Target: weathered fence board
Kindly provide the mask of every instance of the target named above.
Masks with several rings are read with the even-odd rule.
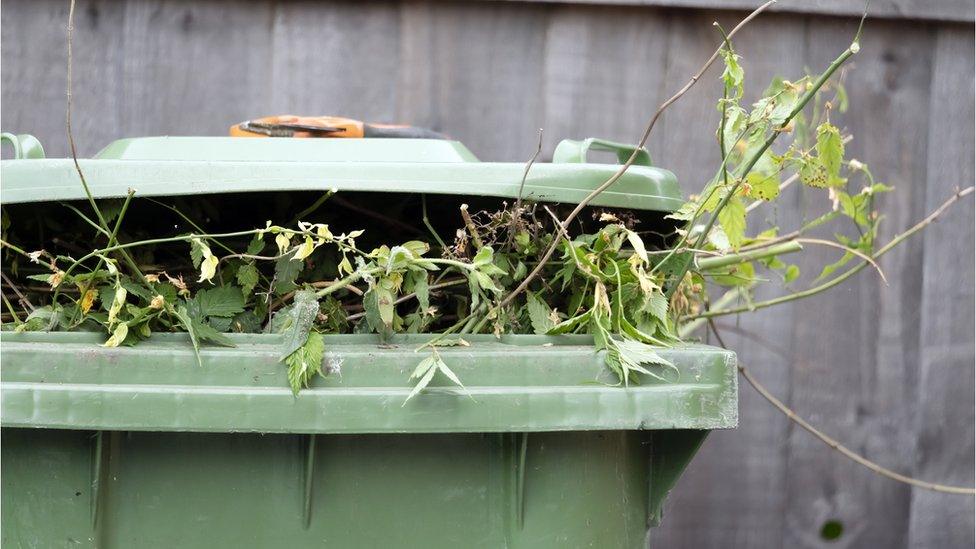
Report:
[[[974,453],[973,432],[974,416],[973,400],[974,266],[972,251],[974,236],[973,208],[963,208],[959,212],[933,226],[925,235],[917,394],[915,474],[922,478],[972,486],[974,481],[973,468],[960,464],[971,463]],[[973,37],[971,29],[952,29],[939,30],[933,66],[932,97],[930,109],[926,204],[928,209],[934,208],[957,187],[972,184],[975,174],[973,164],[974,134],[974,99],[972,49]],[[913,488],[909,540],[912,548],[973,547],[974,498],[954,498]]]
[[[75,49],[75,133],[81,154],[90,155],[116,137],[161,134],[224,134],[231,123],[268,113],[332,114],[429,126],[457,137],[485,160],[525,161],[535,150],[538,128],[545,128],[543,160],[561,138],[600,137],[635,142],[657,104],[684,84],[716,44],[715,19],[728,30],[743,13],[679,8],[719,6],[706,0],[637,1],[655,6],[530,2],[442,2],[415,0],[371,2],[277,1],[79,0]],[[932,481],[973,485],[973,202],[970,197],[925,234],[886,256],[881,263],[891,283],[886,288],[869,269],[818,299],[719,321],[741,359],[773,392],[850,447],[891,468]],[[973,500],[913,490],[878,477],[834,453],[789,422],[743,384],[739,430],[713,434],[673,494],[662,526],[650,533],[652,545],[680,547],[972,547]],[[870,20],[848,81],[852,112],[832,117],[856,135],[848,150],[898,191],[880,198],[884,242],[946,198],[954,187],[973,184],[973,28],[937,19],[972,20],[971,3],[891,0],[872,4],[872,11],[892,19]],[[3,131],[35,133],[53,157],[67,154],[64,126],[66,0],[39,0],[5,3],[1,16]],[[803,67],[820,71],[851,39],[860,9],[825,0],[790,9],[846,16],[804,16],[781,12],[764,15],[735,40],[745,60],[750,100],[777,74],[795,78]],[[655,162],[675,171],[689,193],[712,177],[719,152],[714,140],[718,67],[662,117],[648,144]],[[796,188],[776,207],[764,207],[755,223],[789,230],[828,205],[823,195]],[[835,250],[812,248],[800,264],[808,282],[818,262],[839,257]],[[829,545],[819,534],[829,519],[845,526],[840,539]]]

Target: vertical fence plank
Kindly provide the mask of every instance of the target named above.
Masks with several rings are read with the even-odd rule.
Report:
[[[407,121],[447,132],[464,143],[483,160],[525,161],[536,149],[538,129],[542,121],[542,91],[547,14],[550,7],[487,3],[446,3],[406,2],[403,7],[403,39],[405,44],[399,81],[402,87],[409,90],[423,90],[403,97],[398,109]]]
[[[274,53],[269,71],[272,96],[269,114],[329,115],[342,116],[376,122],[395,122],[396,78],[399,62],[398,55],[399,27],[398,4],[391,2],[329,2],[285,1],[277,4],[274,22]]]
[[[126,2],[125,21],[122,29],[125,51],[122,89],[116,99],[122,102],[123,124],[119,133],[125,136],[156,135],[226,135],[229,125],[263,112],[269,102],[268,70],[271,62],[270,3],[227,0],[208,2],[187,2],[163,0],[131,0]]]
[[[68,17],[68,1],[43,0],[34,2],[8,2],[2,11],[2,37],[3,67],[2,98],[3,108],[2,121],[3,131],[33,134],[41,140],[48,157],[63,157],[69,154],[66,132],[66,110],[67,60],[66,29]],[[122,23],[125,5],[108,1],[85,1],[77,2],[73,43],[73,131],[79,156],[91,155],[117,136],[122,123],[118,103],[110,99],[117,97],[121,83],[121,61],[124,53],[119,29]]]
[[[974,258],[973,254],[974,228],[973,199],[971,195],[937,223],[927,229],[924,238],[924,281],[922,286],[920,354],[918,387],[917,444],[915,475],[926,480],[973,487],[974,423],[973,397],[974,377]],[[926,204],[928,209],[934,209],[957,188],[973,185],[974,113],[973,31],[971,27],[944,27],[939,30],[933,68]],[[912,490],[909,546],[922,548],[973,547],[973,533],[974,501],[972,497],[949,496],[918,489]]]
[[[661,101],[668,84],[662,77],[668,53],[668,30],[670,18],[663,10],[636,10],[628,8],[600,8],[589,6],[564,6],[554,10],[548,24],[545,70],[545,89],[544,150],[548,155],[561,139],[596,137],[631,143],[637,142],[648,120]],[[658,160],[655,146],[649,146],[652,158]]]

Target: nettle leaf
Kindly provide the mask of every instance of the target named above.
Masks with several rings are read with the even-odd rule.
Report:
[[[718,220],[726,235],[730,244],[734,248],[738,248],[742,243],[745,237],[746,223],[746,215],[745,206],[742,201],[738,196],[732,196],[724,208],[718,212]]]
[[[196,238],[190,239],[190,256],[194,268],[199,269],[203,259],[204,258],[203,245],[201,240]]]
[[[421,361],[410,376],[409,380],[418,379],[418,382],[414,386],[408,395],[403,404],[404,405],[415,396],[428,386],[437,372],[441,373],[453,383],[463,389],[465,388],[459,377],[452,371],[442,359],[436,351],[429,356]]]
[[[730,99],[736,99],[742,96],[743,90],[743,86],[744,72],[739,62],[741,57],[728,48],[724,48],[722,54],[725,66],[722,77],[726,92]]]
[[[260,254],[263,250],[265,246],[263,239],[263,235],[259,233],[254,235],[248,246],[246,253],[249,255],[256,255]]]
[[[825,122],[818,127],[816,148],[818,156],[826,171],[827,179],[826,186],[831,187],[841,187],[846,183],[846,179],[840,177],[840,169],[843,162],[844,152],[844,145],[838,128],[829,123]]]
[[[292,261],[291,256],[293,252],[276,260],[275,265],[275,292],[281,295],[289,292],[297,288],[295,281],[305,265],[303,261]]]
[[[324,357],[324,339],[321,333],[312,332],[307,335],[305,343],[295,350],[284,359],[288,369],[288,379],[293,393],[297,396],[301,388],[307,388],[313,376],[322,373],[322,365]]]
[[[221,333],[209,324],[201,322],[198,320],[192,320],[194,331],[197,337],[203,341],[208,341],[218,345],[229,347],[236,347],[236,344],[229,338],[225,335]]]
[[[278,332],[284,335],[281,354],[282,359],[290,355],[306,343],[313,324],[319,311],[318,298],[314,292],[302,290],[296,292],[292,306],[278,313],[285,316],[278,324]]]
[[[236,281],[241,287],[241,291],[244,296],[250,295],[256,285],[257,285],[259,278],[258,270],[253,261],[241,265],[236,274]]]
[[[192,319],[186,307],[179,305],[173,309],[173,313],[176,317],[179,323],[188,334],[190,338],[198,364],[198,366],[202,366],[202,359],[199,350],[200,343],[196,333],[195,327]]]
[[[239,288],[232,286],[225,286],[199,290],[192,300],[200,317],[231,317],[244,311],[244,297]]]
[[[406,398],[403,404],[404,405],[415,396],[421,392],[430,382],[438,370],[437,363],[440,359],[434,354],[422,360],[415,369],[409,379],[418,379],[418,381],[414,386]]]
[[[554,328],[555,324],[552,319],[552,310],[537,294],[530,292],[526,292],[527,300],[527,307],[532,327],[536,334],[545,334]]]
[[[547,335],[558,335],[571,333],[588,324],[593,316],[592,309],[578,315],[570,318],[552,327],[547,333]]]

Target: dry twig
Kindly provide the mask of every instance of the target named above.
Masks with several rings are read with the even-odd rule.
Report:
[[[962,495],[976,495],[976,488],[952,486],[924,481],[903,475],[886,468],[854,452],[822,432],[798,415],[791,409],[769,392],[751,373],[741,362],[737,367],[741,374],[752,387],[766,400],[792,421],[834,450],[875,473],[890,479],[916,487],[943,493]],[[709,319],[709,326],[721,346],[725,348],[725,344],[713,320]]]

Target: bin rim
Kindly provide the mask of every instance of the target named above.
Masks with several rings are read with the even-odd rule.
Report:
[[[155,334],[135,348],[101,348],[100,333],[6,333],[1,334],[0,423],[4,427],[104,430],[309,433],[512,432],[586,430],[721,429],[737,426],[737,384],[734,352],[701,345],[683,345],[659,350],[659,354],[677,366],[681,376],[672,383],[644,383],[626,388],[606,385],[604,360],[587,337],[515,335],[497,339],[488,334],[467,338],[471,345],[437,350],[465,384],[465,391],[452,387],[450,381],[436,378],[428,389],[407,403],[409,374],[426,355],[415,351],[430,335],[400,336],[383,345],[375,335],[326,335],[325,370],[330,372],[295,397],[287,387],[285,369],[279,364],[280,335],[233,335],[238,348],[202,347],[200,367],[185,334]]]

